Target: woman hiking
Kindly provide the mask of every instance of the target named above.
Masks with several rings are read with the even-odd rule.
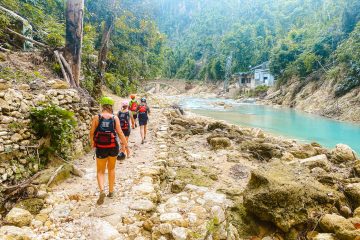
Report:
[[[130,116],[129,105],[128,101],[123,101],[122,106],[119,112],[118,113],[118,117],[120,121],[120,124],[122,132],[123,132],[126,139],[126,143],[128,144],[128,140],[131,132],[130,121]],[[126,150],[123,145],[122,148],[122,149],[117,159],[120,160],[121,160],[125,159],[126,155],[125,154]]]
[[[140,129],[141,139],[142,137],[142,142],[140,143],[144,144],[145,142],[147,131],[148,114],[149,116],[150,114],[150,108],[147,106],[146,99],[147,98],[141,98],[141,102],[137,109],[138,116]]]
[[[91,146],[96,149],[97,178],[100,194],[96,204],[102,205],[106,196],[104,192],[104,178],[106,166],[108,170],[109,191],[108,198],[114,198],[115,172],[116,157],[118,157],[119,149],[118,137],[119,138],[129,157],[130,153],[126,139],[121,129],[119,118],[113,114],[113,110],[114,100],[109,97],[103,97],[100,102],[102,109],[102,113],[93,117],[90,132],[90,138]]]
[[[131,99],[129,103],[129,107],[130,113],[131,123],[132,129],[135,129],[137,126],[136,122],[137,116],[137,110],[138,104],[139,106],[137,99],[136,101],[136,96],[133,94],[131,94],[130,97]]]

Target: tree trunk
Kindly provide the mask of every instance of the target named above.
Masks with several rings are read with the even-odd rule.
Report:
[[[103,84],[105,71],[106,69],[106,65],[108,49],[109,41],[110,41],[111,31],[113,30],[115,18],[113,10],[115,7],[115,0],[108,0],[108,6],[107,6],[109,10],[105,23],[102,36],[101,45],[100,50],[99,48],[98,62],[97,66],[98,68],[98,72],[96,77],[94,81],[94,96],[98,98],[101,94],[101,88]]]
[[[65,55],[66,61],[70,64],[75,83],[78,88],[80,86],[79,81],[80,77],[81,65],[81,55],[82,47],[83,27],[84,5],[84,0],[67,0],[66,7],[66,36]]]

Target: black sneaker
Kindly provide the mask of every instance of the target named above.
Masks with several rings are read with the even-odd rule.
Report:
[[[104,198],[105,200],[106,194],[103,192],[101,192],[99,197],[97,201],[98,206],[99,205],[102,205],[104,202]]]
[[[115,197],[115,193],[113,192],[108,192],[110,193],[106,196],[111,199]]]
[[[142,144],[146,143],[145,142],[144,138],[141,143]]]

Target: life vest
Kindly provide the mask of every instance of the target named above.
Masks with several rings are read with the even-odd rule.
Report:
[[[145,105],[140,105],[139,108],[138,112],[144,114],[142,113],[147,113],[147,106]]]
[[[130,101],[130,109],[129,107],[130,111],[136,111],[138,106],[137,102],[135,101]]]
[[[120,125],[122,130],[128,130],[129,128],[129,119],[130,117],[129,112],[123,112],[119,111],[118,116],[120,120]]]
[[[97,148],[106,149],[111,148],[115,148],[117,147],[117,143],[115,127],[115,120],[114,115],[109,119],[105,119],[100,113],[99,116],[99,123],[97,128],[95,132],[94,140],[96,149]]]

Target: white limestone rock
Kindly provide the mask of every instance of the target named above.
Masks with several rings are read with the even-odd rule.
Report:
[[[6,215],[5,220],[8,223],[19,227],[28,226],[31,222],[33,218],[32,214],[28,211],[20,208],[16,208],[11,209],[11,211]]]

